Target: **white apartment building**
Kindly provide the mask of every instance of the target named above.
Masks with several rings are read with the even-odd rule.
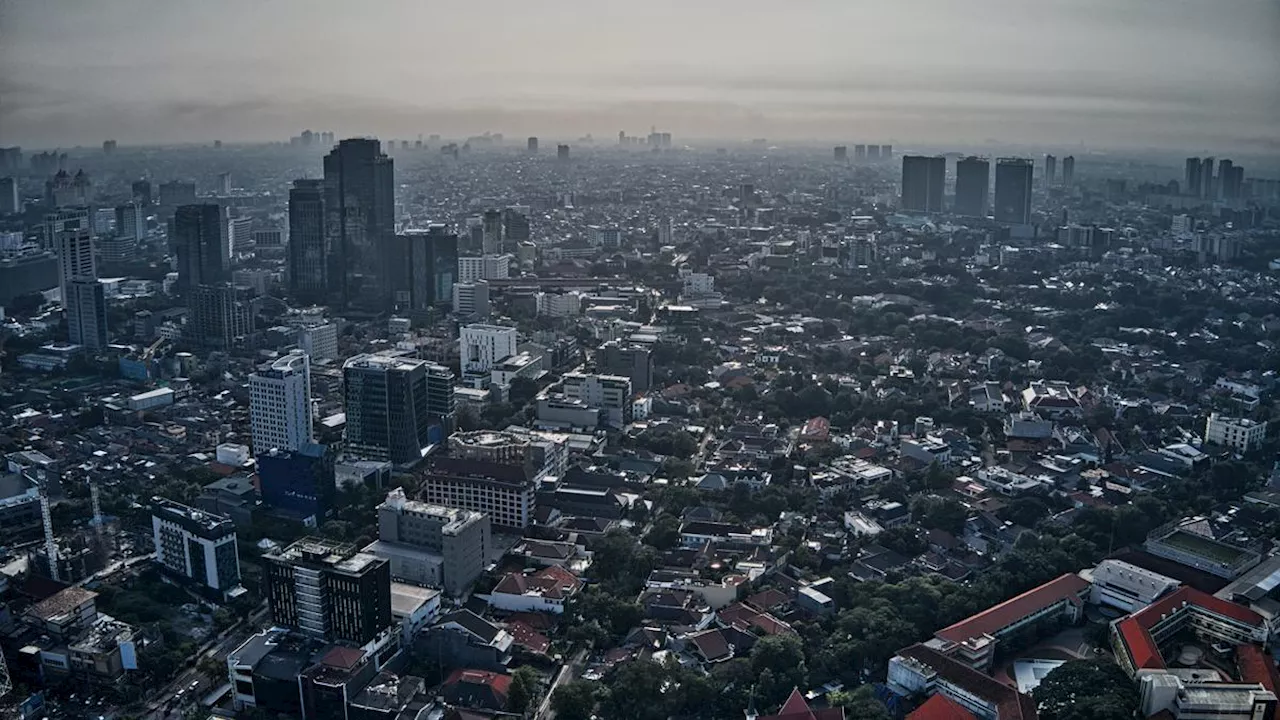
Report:
[[[487,319],[489,315],[489,287],[486,280],[477,280],[472,282],[462,282],[456,283],[452,286],[454,314],[464,317],[471,317],[477,319]]]
[[[313,359],[336,359],[338,355],[338,333],[336,324],[326,322],[319,325],[301,327],[298,331],[298,346]]]
[[[588,407],[600,410],[602,420],[611,427],[620,428],[632,421],[632,409],[631,401],[632,391],[630,378],[622,376],[576,373],[566,373],[563,379],[562,392],[566,398],[580,401]]]
[[[476,323],[464,326],[461,330],[459,344],[461,367],[464,374],[489,374],[495,364],[515,354],[517,350],[517,329],[512,327]]]
[[[510,269],[514,259],[511,254],[501,254],[499,255],[467,256],[458,258],[458,282],[463,283],[473,282],[477,280],[493,280],[508,279],[510,275]]]
[[[1212,412],[1206,421],[1205,436],[1205,443],[1228,447],[1242,454],[1248,452],[1262,443],[1266,434],[1267,423],[1254,421],[1249,419],[1228,417]]]
[[[235,526],[229,517],[210,513],[155,496],[152,500],[153,539],[157,563],[170,573],[178,575],[202,586],[224,594],[240,585],[240,574]]]
[[[295,451],[305,443],[312,443],[312,422],[309,359],[305,351],[296,350],[250,375],[250,408],[252,440],[255,453],[262,453],[272,449]]]
[[[541,292],[537,294],[537,313],[544,316],[555,317],[568,317],[580,315],[582,311],[582,295],[575,291],[561,293],[549,293]]]

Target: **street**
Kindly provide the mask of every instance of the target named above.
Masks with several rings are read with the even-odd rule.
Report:
[[[584,649],[575,654],[571,660],[562,667],[546,692],[534,716],[535,720],[554,720],[555,714],[551,707],[552,697],[557,687],[574,679],[577,672],[585,662],[589,652]]]

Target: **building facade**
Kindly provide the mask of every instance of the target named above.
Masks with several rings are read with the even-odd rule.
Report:
[[[346,414],[345,434],[347,450],[358,457],[401,464],[411,464],[421,460],[432,441],[432,427],[442,442],[452,428],[454,403],[452,373],[442,366],[417,359],[366,354],[349,358],[344,365],[344,403]]]
[[[157,564],[171,574],[184,578],[209,591],[224,595],[239,585],[240,576],[236,530],[233,522],[226,516],[216,515],[163,498],[155,497],[152,501],[152,525]]]
[[[274,449],[289,451],[296,450],[313,439],[312,424],[310,365],[308,354],[301,350],[295,350],[264,367],[249,376],[251,432],[254,451],[259,453]]]
[[[901,199],[901,208],[906,211],[919,212],[941,212],[943,208],[943,198],[945,185],[946,159],[942,156],[925,156],[908,155],[902,157]]]
[[[397,488],[389,493],[386,499],[378,508],[379,541],[365,550],[390,559],[393,579],[428,586],[442,587],[449,596],[459,597],[485,570],[487,554],[492,548],[489,517],[480,512],[438,505],[407,499],[402,489]]]
[[[312,179],[295,180],[289,194],[288,286],[292,296],[306,303],[324,303],[329,287],[328,249],[325,226],[326,218],[324,200],[324,181]]]
[[[536,510],[536,487],[525,467],[453,458],[440,458],[435,460],[423,476],[421,489],[422,499],[427,503],[467,509],[488,515],[492,524],[508,528],[524,528],[533,522]]]
[[[392,625],[389,562],[367,553],[356,552],[354,547],[316,538],[306,538],[262,558],[267,566],[268,599],[274,622],[318,639],[348,642],[357,645],[368,643]]]
[[[1015,225],[1029,225],[1031,221],[1031,207],[1034,164],[1032,160],[1021,158],[1002,158],[997,160],[995,175],[994,214],[995,221]],[[1064,183],[1066,170],[1064,161]]]

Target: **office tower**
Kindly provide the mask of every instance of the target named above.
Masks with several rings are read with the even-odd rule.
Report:
[[[303,350],[293,350],[288,354],[257,370],[249,376],[251,434],[254,453],[261,453],[273,449],[292,451],[313,440],[311,397],[310,364],[308,355]]]
[[[1244,167],[1237,165],[1233,167],[1229,185],[1230,193],[1228,196],[1231,199],[1238,199],[1244,196]]]
[[[970,156],[957,161],[956,170],[955,202],[954,209],[956,214],[973,217],[987,217],[990,181],[990,164],[988,159]]]
[[[461,369],[465,375],[488,374],[496,364],[517,353],[517,330],[513,327],[479,324],[472,324],[462,327],[459,340]]]
[[[153,198],[152,193],[152,186],[149,180],[142,179],[133,182],[131,186],[132,199],[136,203],[143,207],[149,207],[152,203]]]
[[[21,211],[21,206],[17,180],[13,177],[4,177],[0,179],[0,214],[14,214]]]
[[[880,145],[880,160],[888,160],[892,159],[893,154],[892,145]]]
[[[171,181],[159,184],[158,203],[163,206],[170,207],[184,205],[197,204],[195,182]]]
[[[231,173],[228,172],[218,173],[217,182],[218,194],[225,196],[231,194],[232,190]]]
[[[104,288],[97,278],[76,277],[67,282],[67,294],[63,301],[67,319],[69,342],[92,349],[104,349],[108,342],[106,301]]]
[[[505,208],[503,212],[504,238],[501,252],[512,253],[516,252],[520,244],[529,240],[531,235],[528,207],[513,207]]]
[[[562,393],[569,399],[579,401],[587,407],[600,410],[600,421],[607,426],[617,429],[623,428],[632,421],[633,410],[632,397],[633,391],[630,379],[624,376],[570,372],[563,375]]]
[[[591,226],[592,236],[592,241],[594,244],[607,249],[616,249],[621,247],[622,239],[622,230],[616,226]],[[745,202],[749,202],[754,196],[754,190],[747,190],[741,196]],[[750,188],[750,186],[744,186],[744,188]]]
[[[255,453],[259,489],[263,504],[277,513],[304,522],[312,518],[316,524],[321,524],[333,508],[336,491],[336,447],[306,442],[294,450],[274,449]]]
[[[489,210],[484,213],[483,220],[483,238],[482,253],[487,254],[497,254],[502,252],[503,240],[503,222],[502,213],[497,210]]]
[[[22,151],[20,147],[16,146],[0,148],[0,172],[6,173],[11,172],[15,172],[22,168]],[[37,169],[33,165],[33,170]]]
[[[52,236],[59,262],[59,284],[68,326],[69,342],[92,349],[101,349],[107,346],[107,314],[104,290],[98,280],[93,236],[89,225],[88,210],[76,209],[48,214],[45,220],[46,233]]]
[[[145,213],[141,205],[135,202],[116,206],[114,210],[116,224],[115,229],[115,234],[120,237],[128,237],[138,242],[147,236]]]
[[[995,175],[994,210],[994,217],[997,222],[1029,226],[1031,219],[1033,161],[1021,158],[1002,158],[997,160]],[[1067,184],[1067,159],[1063,161],[1063,182]]]
[[[442,394],[439,384],[441,366],[421,360],[399,357],[363,354],[348,359],[344,365],[344,405],[347,419],[345,433],[347,451],[358,458],[387,461],[397,464],[411,464],[421,460],[430,443],[430,429],[433,423],[439,426],[453,418],[432,417],[429,390],[434,389]],[[430,389],[428,379],[434,372],[437,382]],[[452,406],[452,382],[447,403]],[[437,413],[448,408],[441,404],[436,406]]]
[[[1200,158],[1196,157],[1191,157],[1186,159],[1185,164],[1183,194],[1195,197],[1201,196],[1201,188],[1202,176],[1201,171]]]
[[[392,297],[390,266],[394,259],[394,161],[383,153],[377,139],[345,139],[324,158],[324,206],[326,215],[327,245],[330,262],[329,276],[331,303],[345,308],[357,302],[369,309],[384,309]]]
[[[422,500],[428,503],[465,509],[486,514],[493,525],[507,528],[524,529],[534,522],[537,508],[537,487],[527,466],[452,457],[436,457],[422,476],[420,488]]]
[[[527,140],[527,152],[531,154],[536,154],[538,151],[538,137],[529,136]]]
[[[638,393],[647,392],[652,385],[654,364],[651,351],[647,346],[640,344],[625,344],[618,339],[604,343],[596,353],[596,367],[602,374],[629,377],[633,391]]]
[[[329,322],[298,327],[297,341],[298,346],[314,360],[334,359],[338,358],[337,329],[336,324]]]
[[[463,319],[481,322],[487,321],[490,316],[490,302],[489,283],[484,280],[476,280],[469,282],[458,282],[453,285],[453,312]]]
[[[1224,159],[1219,162],[1218,169],[1218,195],[1221,199],[1226,200],[1235,199],[1238,195],[1238,189],[1235,182],[1235,175],[1236,169],[1232,160],[1228,159]]]
[[[946,159],[942,155],[933,157],[908,155],[902,158],[901,206],[903,210],[918,212],[941,212],[943,208],[942,204],[945,181]]]
[[[230,348],[255,332],[256,326],[257,301],[251,288],[232,286],[229,282],[215,285],[198,285],[188,291],[188,306],[190,315],[183,337],[203,346],[221,349]]]
[[[880,159],[880,145],[867,145],[867,161],[876,161]]]
[[[1075,161],[1074,156],[1068,155],[1062,159],[1062,184],[1069,187],[1073,184],[1074,176],[1074,169]]]
[[[186,292],[200,285],[216,285],[230,282],[231,278],[229,263],[229,240],[222,210],[218,204],[192,204],[178,207],[174,217],[174,234],[173,243],[176,247],[178,264],[178,284],[180,292]]]
[[[849,263],[853,267],[870,267],[876,264],[879,256],[878,247],[874,233],[847,238]]]
[[[200,589],[221,599],[241,584],[236,529],[229,517],[194,508],[158,496],[151,499],[151,511],[155,560],[162,570],[197,585]]]
[[[570,146],[566,144],[561,144],[557,146],[557,159],[561,161],[568,161],[570,158]]]
[[[1216,185],[1214,181],[1214,157],[1207,157],[1202,160],[1201,167],[1201,197],[1211,200],[1215,197]]]
[[[456,413],[457,407],[455,393],[456,376],[448,367],[435,363],[426,363],[426,411],[433,426],[438,426],[443,435],[438,437],[432,432],[428,437],[433,443],[443,442],[445,438],[456,430]]]
[[[1045,154],[1045,176],[1042,184],[1045,188],[1054,185],[1056,179],[1057,161],[1055,156],[1050,154]]]
[[[842,162],[847,161],[848,154],[848,150],[847,146],[835,146],[833,150],[833,159],[838,162]]]
[[[114,210],[116,228],[114,233],[110,233],[102,237],[99,242],[99,253],[102,260],[108,263],[127,263],[135,259],[138,244],[146,235],[145,216],[141,207],[136,202],[117,206]]]
[[[658,245],[662,247],[673,245],[673,239],[674,235],[673,228],[673,222],[671,218],[667,217],[659,221],[658,230]]]
[[[269,603],[274,624],[295,629],[314,638],[360,646],[369,642],[392,625],[390,581],[390,566],[387,561],[367,553],[357,552],[354,546],[317,538],[306,538],[265,556]]]
[[[378,506],[378,540],[363,550],[390,561],[392,578],[417,585],[442,588],[450,597],[461,596],[483,572],[487,562],[487,553],[491,548],[491,523],[488,516],[477,511],[432,504],[408,499],[400,487],[389,492],[385,501]]]
[[[59,170],[52,178],[45,183],[45,201],[47,205],[56,208],[84,206],[89,204],[91,197],[91,189],[92,185],[87,174],[81,169],[73,177],[65,170]]]
[[[325,232],[324,181],[312,179],[299,179],[294,181],[289,193],[288,287],[291,295],[303,303],[312,304],[322,304],[326,301],[330,286],[326,231]]]
[[[248,252],[252,247],[251,241],[252,233],[252,218],[242,217],[226,217],[228,244],[228,261],[234,260],[236,255]]]
[[[457,279],[459,270],[458,237],[442,224],[432,224],[427,230],[407,230],[397,238],[402,247],[402,259],[397,268],[403,288],[397,289],[396,304],[398,308],[421,311],[451,303],[453,294],[452,288]]]
[[[866,160],[867,152],[867,146],[864,144],[855,144],[854,149],[854,162],[861,162]]]

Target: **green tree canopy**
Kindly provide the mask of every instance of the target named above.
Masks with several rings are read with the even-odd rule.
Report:
[[[1113,663],[1088,660],[1079,660],[1066,663],[1051,671],[1033,692],[1042,720],[1129,720],[1138,706],[1139,699],[1131,681],[1119,667]]]

